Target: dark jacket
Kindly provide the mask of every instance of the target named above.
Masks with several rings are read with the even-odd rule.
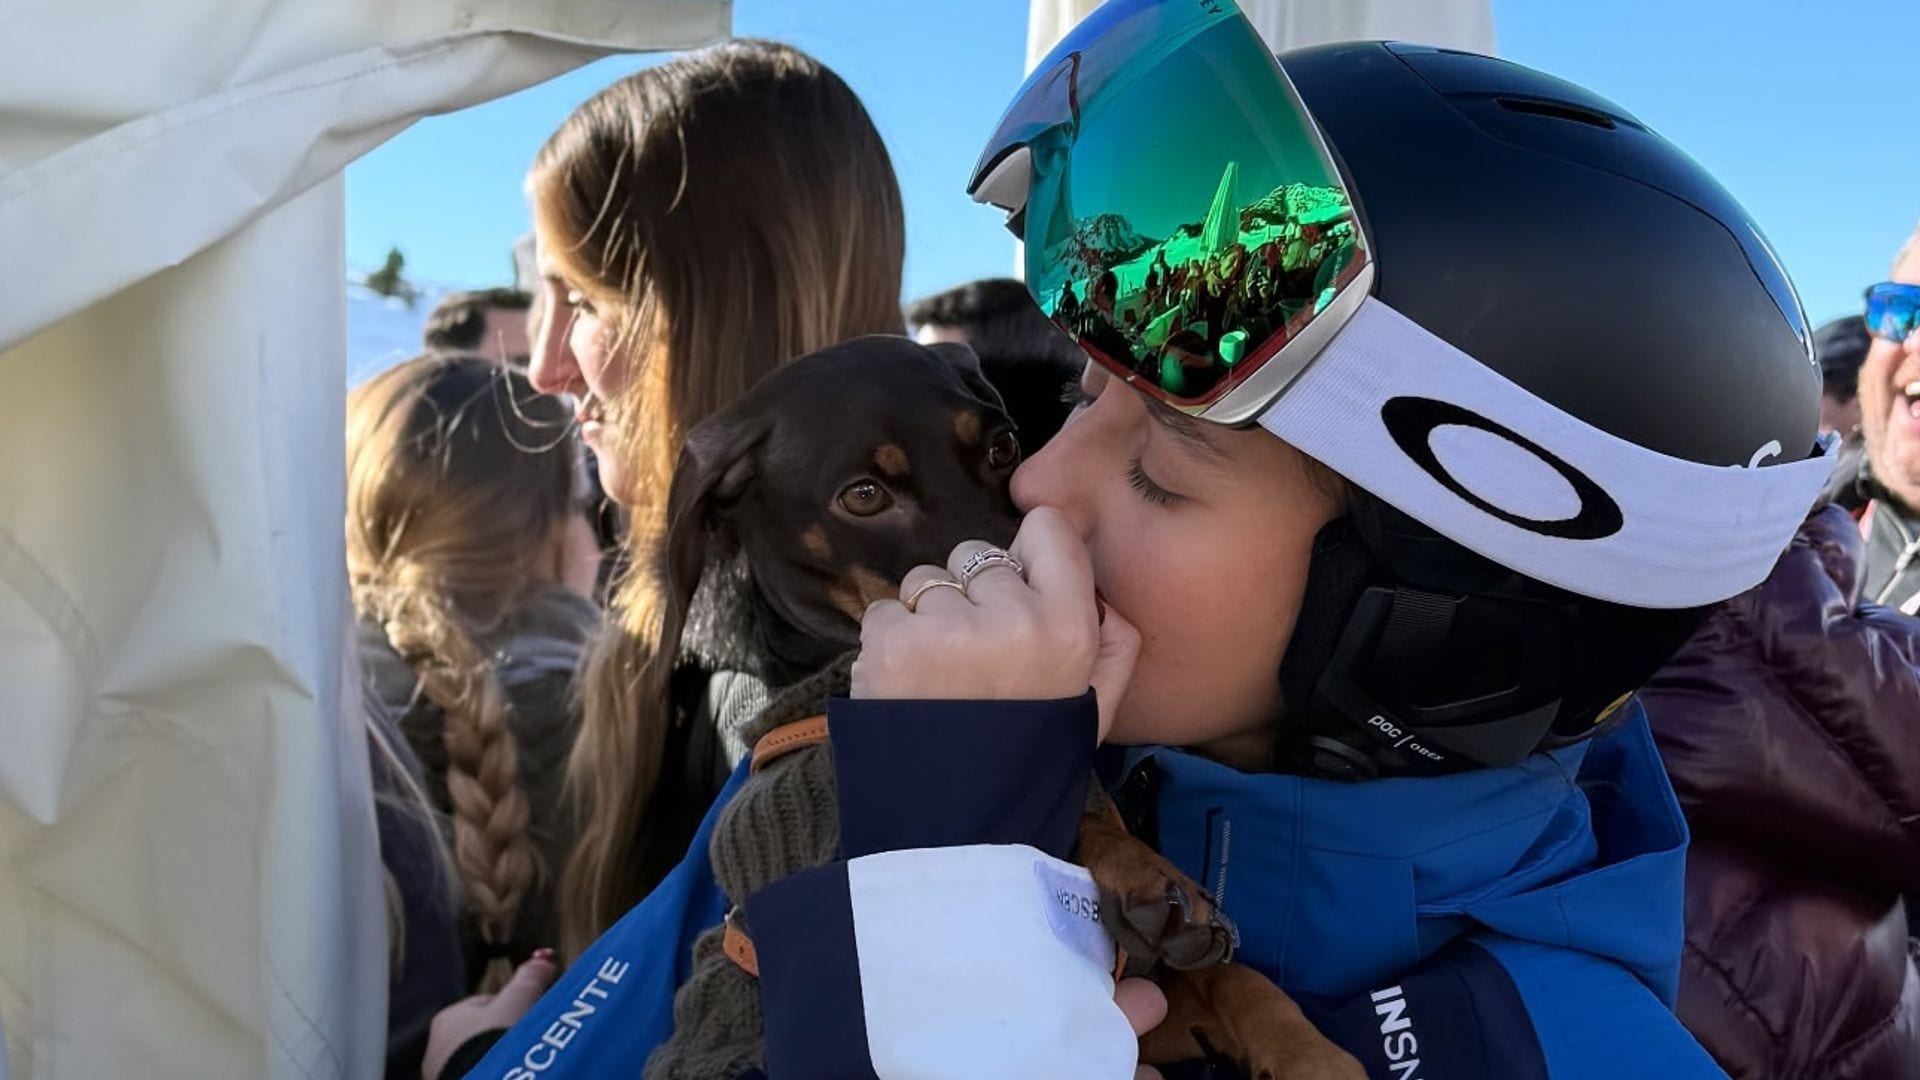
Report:
[[[1893,498],[1875,479],[1863,445],[1856,441],[1844,445],[1826,495],[1860,521],[1866,541],[1858,575],[1862,580],[1862,599],[1913,614],[1920,609],[1920,515]]]
[[[1765,584],[1722,605],[1642,695],[1695,838],[1688,860],[1686,932],[1678,1012],[1733,1078],[1920,1078],[1920,983],[1902,897],[1920,895],[1920,621],[1861,601],[1861,536],[1842,509],[1830,506],[1811,517]]]
[[[1857,521],[1874,497],[1867,474],[1864,440],[1857,433],[1840,444],[1831,477],[1823,496],[1824,501],[1839,505]]]
[[[538,591],[509,624],[477,645],[498,659],[497,671],[509,700],[508,726],[515,738],[517,775],[530,804],[529,831],[544,868],[526,899],[505,949],[512,963],[523,961],[535,948],[556,946],[559,940],[554,891],[572,844],[573,832],[562,795],[566,767],[579,723],[573,685],[588,637],[601,618],[598,608],[572,591],[556,586]],[[448,765],[442,710],[419,693],[415,673],[393,652],[380,628],[364,622],[360,629],[361,659],[374,693],[399,717],[398,725],[424,770],[426,792],[442,815],[452,814],[446,781]],[[469,922],[461,934],[470,981],[478,981],[491,954]]]
[[[424,781],[418,763],[398,733],[391,711],[369,695],[366,705],[368,721],[376,730],[368,737],[377,829],[387,888],[390,927],[388,1044],[384,1076],[389,1080],[416,1080],[419,1074],[433,1015],[467,993],[468,981],[460,940],[457,895],[448,876],[451,871],[432,831],[437,827],[413,794]]]
[[[1912,614],[1920,607],[1920,519],[1891,500],[1883,497],[1868,503],[1862,525],[1867,534],[1862,576],[1864,598]]]
[[[694,835],[748,748],[740,733],[769,704],[772,686],[786,681],[767,658],[761,632],[763,617],[754,599],[756,591],[744,560],[728,552],[706,568],[688,607],[677,666],[669,687],[671,720],[659,783],[645,812],[647,835],[639,866],[643,891],[650,892],[685,858]]]

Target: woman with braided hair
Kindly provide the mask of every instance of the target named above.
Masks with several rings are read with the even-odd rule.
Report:
[[[461,898],[462,991],[492,992],[505,983],[514,963],[556,940],[551,887],[573,833],[561,818],[560,782],[577,725],[571,705],[572,679],[597,611],[589,601],[599,551],[578,504],[579,466],[561,403],[533,394],[524,378],[480,357],[452,355],[418,357],[376,376],[355,390],[349,399],[347,552],[363,662],[372,694],[391,715],[420,767],[430,802],[446,817]],[[413,867],[395,867],[389,850],[389,866],[404,897]]]

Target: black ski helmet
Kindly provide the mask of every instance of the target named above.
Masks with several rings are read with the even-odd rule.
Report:
[[[1541,748],[1586,737],[1682,644],[1709,605],[1760,582],[1825,482],[1827,448],[1817,440],[1819,378],[1798,298],[1763,238],[1734,200],[1694,162],[1620,108],[1582,89],[1508,62],[1455,51],[1372,42],[1303,49],[1279,57],[1284,92],[1250,87],[1249,27],[1222,7],[1121,0],[1093,16],[1037,68],[983,154],[969,190],[1007,210],[1028,244],[1030,288],[1094,358],[1169,406],[1230,423],[1253,419],[1347,478],[1350,513],[1318,538],[1302,614],[1280,674],[1289,710],[1282,751],[1301,770],[1338,777],[1417,774],[1510,764]],[[1265,350],[1208,326],[1221,361],[1194,384],[1192,349],[1156,370],[1156,344],[1118,313],[1194,246],[1229,263],[1269,236],[1312,239],[1322,268],[1304,302],[1282,301]],[[1162,165],[1199,174],[1179,197],[1207,209],[1201,225],[1152,228],[1152,206],[1129,216],[1075,154],[1110,169],[1116,144],[1137,142],[1143,169],[1207,122],[1247,134],[1245,156],[1266,155],[1258,202],[1245,203],[1246,160]],[[1149,86],[1152,65],[1172,69],[1182,48],[1208,52],[1171,86]],[[1168,98],[1192,108],[1195,117],[1163,116]],[[1284,115],[1248,115],[1253,100]]]
[[[1793,286],[1750,217],[1703,168],[1617,105],[1570,83],[1508,61],[1458,51],[1385,43],[1347,43],[1290,51],[1278,58],[1342,164],[1380,265],[1374,296],[1527,390],[1607,432],[1665,454],[1705,464],[1746,464],[1757,449],[1777,440],[1789,461],[1804,457],[1816,447],[1819,382],[1805,319]]]
[[[1351,186],[1378,258],[1377,298],[1534,395],[1610,434],[1667,455],[1702,464],[1743,465],[1768,445],[1789,462],[1817,454],[1819,380],[1799,299],[1763,237],[1730,195],[1688,156],[1616,105],[1582,88],[1507,61],[1455,51],[1385,43],[1351,43],[1288,52],[1280,61],[1323,131]],[[1446,766],[1510,764],[1541,746],[1581,738],[1662,665],[1698,625],[1707,607],[1650,610],[1576,595],[1497,567],[1359,489],[1346,525],[1327,535],[1284,674],[1295,708],[1288,747],[1296,764],[1319,774],[1358,777],[1442,770],[1409,747],[1423,740],[1455,751]]]

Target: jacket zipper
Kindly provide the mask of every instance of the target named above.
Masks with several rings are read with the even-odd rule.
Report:
[[[1875,604],[1886,604],[1888,598],[1899,585],[1906,571],[1920,552],[1920,538],[1916,538],[1906,527],[1898,514],[1887,513],[1887,520],[1894,530],[1902,548],[1896,559],[1891,576],[1875,598]]]

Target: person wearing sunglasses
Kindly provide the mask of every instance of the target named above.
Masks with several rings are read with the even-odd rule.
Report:
[[[1092,883],[1068,858],[1090,771],[1097,765],[1132,828],[1206,888],[1237,927],[1237,959],[1273,980],[1372,1077],[1724,1076],[1672,1012],[1680,966],[1686,825],[1634,694],[1719,603],[1763,581],[1828,479],[1832,443],[1817,436],[1819,382],[1798,297],[1749,217],[1700,167],[1615,105],[1575,86],[1494,58],[1366,42],[1273,55],[1227,0],[1108,0],[1041,62],[1005,113],[968,185],[1024,242],[1028,289],[1089,357],[1075,414],[1012,481],[1026,520],[1009,552],[967,543],[867,611],[851,695],[828,705],[840,808],[839,859],[748,896],[737,917],[757,951],[766,1057],[730,1077],[1232,1077],[1222,1062],[1172,1062],[1137,1073],[1135,1036],[1165,1015],[1151,985],[1112,979],[1112,943],[1074,920]],[[673,878],[593,947],[475,1073],[540,1076],[641,1057],[664,1035],[692,939],[722,947],[703,834]],[[605,1036],[566,1026],[569,1007],[618,996],[627,1003]]]
[[[1872,286],[1866,293],[1866,323],[1873,340],[1858,376],[1858,395],[1867,453],[1858,487],[1872,499],[1862,522],[1867,544],[1864,590],[1868,598],[1912,614],[1920,611],[1920,232],[1918,228],[1897,255],[1890,281]]]

